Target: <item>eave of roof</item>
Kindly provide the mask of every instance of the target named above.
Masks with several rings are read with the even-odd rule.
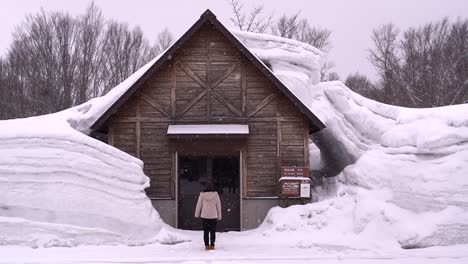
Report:
[[[156,71],[167,61],[170,60],[177,50],[202,26],[208,21],[217,29],[252,63],[272,82],[278,87],[285,96],[310,120],[309,128],[310,132],[316,132],[326,127],[285,85],[265,66],[265,64],[261,61],[241,42],[220,22],[217,20],[215,15],[208,9],[201,15],[199,20],[191,26],[189,30],[182,35],[152,66],[118,99],[108,110],[97,119],[91,127],[93,131],[97,130],[106,122],[108,118],[118,110],[122,104],[126,102],[152,75]]]

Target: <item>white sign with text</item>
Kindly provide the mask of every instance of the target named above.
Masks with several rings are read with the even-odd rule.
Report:
[[[310,183],[301,183],[300,186],[300,197],[303,198],[310,198]]]

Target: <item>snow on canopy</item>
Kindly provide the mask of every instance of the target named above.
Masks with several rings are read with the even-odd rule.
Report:
[[[266,35],[233,31],[234,35],[267,66],[327,127],[314,137],[322,152],[334,149],[335,157],[324,155],[326,159],[344,160],[346,166],[337,172],[340,183],[335,194],[323,198],[317,203],[271,210],[258,232],[266,236],[288,231],[308,234],[299,247],[320,243],[391,243],[405,248],[468,243],[468,104],[428,109],[410,109],[382,104],[365,98],[353,92],[340,82],[319,82],[322,52],[304,43]],[[76,107],[51,115],[0,122],[0,239],[0,244],[63,245],[114,243],[139,244],[153,241],[163,224],[144,192],[150,181],[143,173],[141,161],[82,133],[90,133],[90,126],[156,62],[156,57],[107,94]],[[170,232],[160,232],[174,240]]]

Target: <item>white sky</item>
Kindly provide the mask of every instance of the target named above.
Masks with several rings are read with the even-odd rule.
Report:
[[[368,50],[372,45],[370,37],[372,30],[383,23],[393,22],[402,30],[428,22],[437,20],[446,16],[456,19],[457,17],[468,18],[468,0],[361,0],[319,0],[262,0],[249,1],[245,0],[246,6],[250,7],[257,3],[264,3],[265,10],[278,16],[284,13],[291,14],[301,10],[302,17],[306,18],[313,24],[332,30],[331,40],[333,47],[329,55],[335,63],[335,69],[340,75],[343,81],[348,74],[358,71],[374,78],[375,74],[372,65],[367,61]],[[111,18],[122,22],[126,22],[133,26],[139,25],[150,40],[154,41],[157,33],[167,26],[176,37],[180,36],[192,25],[207,8],[214,12],[218,19],[228,27],[232,26],[229,20],[231,13],[230,6],[223,0],[171,0],[167,1],[135,0],[95,0],[96,4],[101,8],[106,19]],[[11,42],[13,29],[24,20],[25,15],[38,12],[41,7],[48,11],[57,10],[64,10],[74,14],[82,14],[91,1],[85,0],[74,1],[54,0],[12,0],[3,2],[0,11],[0,54],[5,55]]]

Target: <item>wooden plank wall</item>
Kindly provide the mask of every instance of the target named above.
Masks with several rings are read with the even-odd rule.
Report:
[[[249,123],[250,133],[242,149],[243,197],[277,197],[277,185],[280,167],[285,165],[292,166],[304,166],[308,164],[308,124],[305,118],[293,104],[252,64],[221,34],[210,25],[205,25],[186,43],[172,59],[156,72],[130,100],[125,103],[109,121],[109,143],[126,152],[143,160],[145,165],[144,170],[151,180],[151,186],[147,191],[149,196],[155,198],[175,198],[175,143],[166,136],[168,124],[207,123]]]

